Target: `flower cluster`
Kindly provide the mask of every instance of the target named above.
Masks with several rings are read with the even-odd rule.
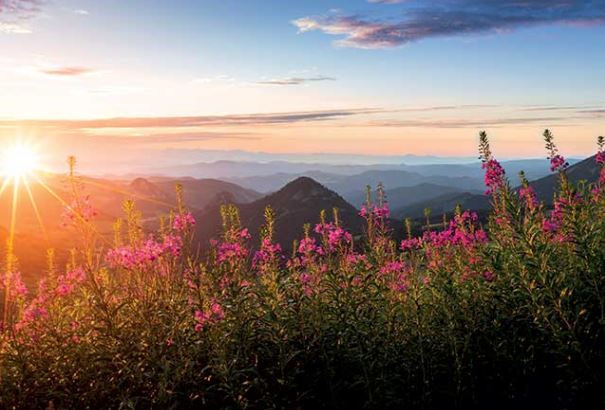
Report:
[[[261,243],[260,249],[255,253],[253,259],[252,263],[253,267],[257,269],[273,261],[278,261],[283,258],[281,244],[273,243],[270,238],[264,238]]]
[[[390,210],[387,204],[383,204],[382,206],[374,205],[367,206],[363,205],[359,213],[360,216],[366,219],[372,218],[380,220],[386,219],[390,217]]]
[[[487,188],[485,193],[487,195],[491,195],[499,191],[505,184],[505,171],[501,165],[496,159],[490,159],[482,163],[482,167],[485,171],[484,181]]]
[[[325,237],[327,243],[327,247],[330,252],[333,252],[342,247],[350,245],[352,242],[352,235],[348,232],[339,226],[335,225],[335,224],[331,222],[329,223],[321,223],[316,225],[314,229],[316,233]]]
[[[81,223],[89,223],[98,215],[98,211],[92,205],[89,194],[81,198],[74,199],[70,204],[65,207],[61,216],[61,226],[65,228],[73,226],[76,226]]]
[[[165,235],[162,241],[158,241],[152,238],[149,238],[139,245],[135,246],[124,246],[111,249],[106,253],[106,261],[112,267],[121,267],[127,269],[143,269],[164,256],[179,256],[182,248],[182,241],[181,237],[172,235]]]
[[[195,331],[198,332],[202,331],[206,325],[210,324],[215,323],[224,319],[225,315],[223,308],[220,304],[214,301],[210,304],[210,308],[207,310],[196,310],[194,315],[196,322],[195,327]]]
[[[522,186],[519,190],[519,197],[524,201],[525,205],[529,210],[533,211],[538,207],[539,203],[537,196],[534,190],[531,186]]]
[[[60,275],[57,279],[57,283],[56,292],[58,296],[66,296],[72,293],[76,286],[80,283],[84,281],[85,277],[85,272],[82,268],[78,267],[68,271],[65,275]]]
[[[0,285],[3,290],[8,288],[9,292],[9,299],[22,298],[26,297],[28,293],[28,290],[22,279],[20,272],[17,271],[13,272],[8,272],[0,276]]]
[[[186,212],[188,213],[179,214],[174,217],[173,225],[173,229],[180,232],[187,230],[196,225],[196,220],[190,212]]]
[[[549,158],[551,166],[550,167],[551,172],[559,171],[563,171],[570,165],[562,155],[557,154]]]

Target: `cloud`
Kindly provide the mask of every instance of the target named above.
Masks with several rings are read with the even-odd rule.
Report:
[[[441,128],[445,129],[462,128],[479,128],[494,127],[531,125],[536,123],[546,125],[557,122],[557,126],[566,126],[562,123],[574,118],[566,117],[525,117],[497,118],[478,120],[455,119],[433,120],[419,120],[415,119],[409,120],[395,120],[373,121],[365,123],[364,126],[377,127],[412,128]]]
[[[41,11],[43,5],[47,2],[44,0],[0,0],[0,33],[13,34],[24,34],[31,33],[31,29],[27,26],[27,21],[38,15]]]
[[[287,124],[332,120],[341,118],[386,112],[385,110],[373,108],[364,108],[360,109],[352,109],[296,112],[236,115],[212,116],[162,117],[144,117],[77,120],[8,120],[0,121],[0,127],[6,126],[11,127],[41,127],[65,129],[78,129],[82,130],[120,128],[118,129],[193,127],[216,126],[262,125]]]
[[[336,81],[336,79],[332,77],[324,76],[318,76],[314,77],[309,77],[305,78],[301,77],[292,77],[280,79],[275,79],[260,81],[257,82],[257,84],[266,85],[276,85],[281,86],[298,85],[302,85],[306,83],[318,82],[329,81]]]
[[[77,10],[73,10],[74,14],[85,16],[89,15],[90,14],[89,11],[82,9],[75,9]]]
[[[63,67],[58,67],[41,69],[40,72],[48,75],[69,77],[85,75],[96,71],[88,67],[76,66],[61,66]]]
[[[32,32],[27,26],[20,24],[16,23],[4,22],[0,21],[0,33],[11,34],[28,34]]]
[[[388,4],[398,4],[406,2],[408,0],[368,0],[369,3]]]
[[[598,25],[605,23],[605,1],[557,0],[438,0],[428,2],[416,1],[408,1],[402,6],[397,18],[383,18],[373,19],[367,16],[351,15],[331,15],[311,17],[305,17],[292,21],[301,33],[316,31],[340,37],[336,42],[337,46],[370,49],[395,47],[429,38],[496,33],[510,31],[525,27],[554,24],[561,24],[577,26]],[[392,2],[387,0],[380,3]]]

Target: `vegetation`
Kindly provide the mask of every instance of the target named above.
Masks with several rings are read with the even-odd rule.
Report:
[[[55,266],[52,252],[37,291],[28,293],[9,254],[3,280],[5,305],[0,354],[0,408],[8,408],[308,408],[509,408],[514,405],[541,408],[585,408],[605,403],[605,161],[601,137],[596,161],[602,168],[598,184],[571,184],[566,177],[566,162],[558,152],[549,131],[544,132],[553,172],[559,174],[560,186],[552,210],[545,209],[522,174],[520,188],[512,190],[499,163],[493,158],[485,132],[481,134],[480,151],[493,210],[485,227],[472,212],[460,210],[439,228],[428,224],[421,237],[412,236],[411,222],[407,221],[409,237],[398,244],[390,237],[389,210],[381,194],[360,211],[367,224],[364,243],[355,240],[340,224],[337,212],[316,226],[306,226],[292,256],[286,257],[273,238],[274,220],[271,208],[267,208],[260,249],[253,254],[248,247],[250,237],[233,206],[222,207],[224,235],[200,256],[191,244],[194,219],[181,204],[153,236],[143,232],[139,215],[131,202],[124,205],[126,219],[116,222],[113,245],[99,241],[89,220],[96,216],[87,198],[81,197],[72,171],[73,201],[66,211],[65,220],[83,239],[65,270]]]

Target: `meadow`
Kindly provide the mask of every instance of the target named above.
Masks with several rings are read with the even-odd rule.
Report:
[[[223,234],[207,250],[194,247],[193,226],[199,224],[182,204],[162,220],[156,233],[144,231],[140,214],[131,201],[124,204],[124,218],[116,221],[111,244],[99,239],[94,230],[94,199],[81,194],[73,168],[70,177],[73,198],[64,215],[64,223],[80,240],[66,267],[58,264],[49,250],[48,265],[36,289],[28,289],[20,278],[18,264],[9,248],[2,275],[3,317],[0,345],[0,408],[407,408],[529,408],[578,409],[605,406],[605,153],[601,137],[595,159],[601,171],[597,184],[571,184],[566,175],[566,164],[549,131],[544,136],[552,172],[558,174],[559,186],[552,209],[539,202],[527,179],[520,174],[520,186],[510,181],[491,152],[487,135],[481,132],[479,148],[492,210],[486,222],[469,210],[459,209],[439,225],[427,223],[417,237],[411,220],[404,221],[409,236],[399,243],[392,239],[388,203],[379,189],[359,212],[366,222],[364,238],[351,235],[340,223],[338,213],[327,209],[318,225],[301,227],[301,238],[287,256],[273,237],[275,221],[272,209],[266,209],[260,249],[251,251],[249,231],[240,223],[236,206],[222,206]]]

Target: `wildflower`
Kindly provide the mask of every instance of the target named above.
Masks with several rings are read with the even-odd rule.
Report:
[[[538,204],[538,200],[535,192],[531,186],[522,186],[519,190],[519,195],[524,201],[526,206],[529,210],[533,210],[537,208]]]
[[[331,222],[329,223],[322,223],[316,225],[314,231],[321,235],[325,235],[327,239],[327,246],[329,251],[333,252],[342,246],[350,245],[352,241],[352,235],[347,231]]]
[[[61,226],[64,227],[77,226],[80,222],[88,223],[98,215],[98,213],[91,203],[90,196],[75,199],[65,207],[61,215]]]
[[[196,220],[190,212],[187,213],[176,215],[173,222],[173,229],[181,232],[185,231],[192,227],[196,225]]]
[[[261,243],[261,247],[255,254],[253,258],[252,264],[254,268],[258,268],[265,264],[269,263],[272,261],[280,260],[283,256],[281,255],[282,249],[280,245],[272,242],[270,238],[265,238]]]
[[[422,246],[422,242],[421,238],[411,238],[402,240],[400,245],[400,249],[405,252],[405,251],[409,250],[418,249]]]
[[[492,271],[484,271],[482,276],[483,276],[485,280],[489,282],[493,281],[495,275],[494,274]]]
[[[231,243],[227,242],[225,243],[221,243],[218,248],[218,258],[219,262],[224,262],[229,261],[235,259],[240,259],[244,258],[248,255],[248,251],[242,244],[238,243]]]
[[[361,210],[358,215],[366,219],[370,218],[381,219],[385,219],[389,218],[390,214],[390,209],[386,203],[381,206],[374,205],[372,206],[362,206]]]
[[[569,165],[569,164],[565,159],[564,157],[558,154],[555,155],[549,158],[550,160],[551,166],[550,168],[551,172],[560,171],[564,171]]]
[[[482,167],[485,171],[484,182],[487,188],[485,192],[486,195],[491,195],[497,192],[503,187],[505,183],[504,179],[505,171],[497,160],[493,159],[490,159],[482,163]]]
[[[225,318],[225,314],[223,309],[221,305],[215,301],[212,301],[209,310],[195,310],[194,317],[197,323],[195,325],[194,330],[199,333],[206,325],[218,322]]]
[[[9,286],[9,299],[19,298],[23,298],[27,296],[28,290],[23,281],[20,272],[7,272],[4,276],[0,278],[0,283],[3,289],[6,289],[7,286]]]

